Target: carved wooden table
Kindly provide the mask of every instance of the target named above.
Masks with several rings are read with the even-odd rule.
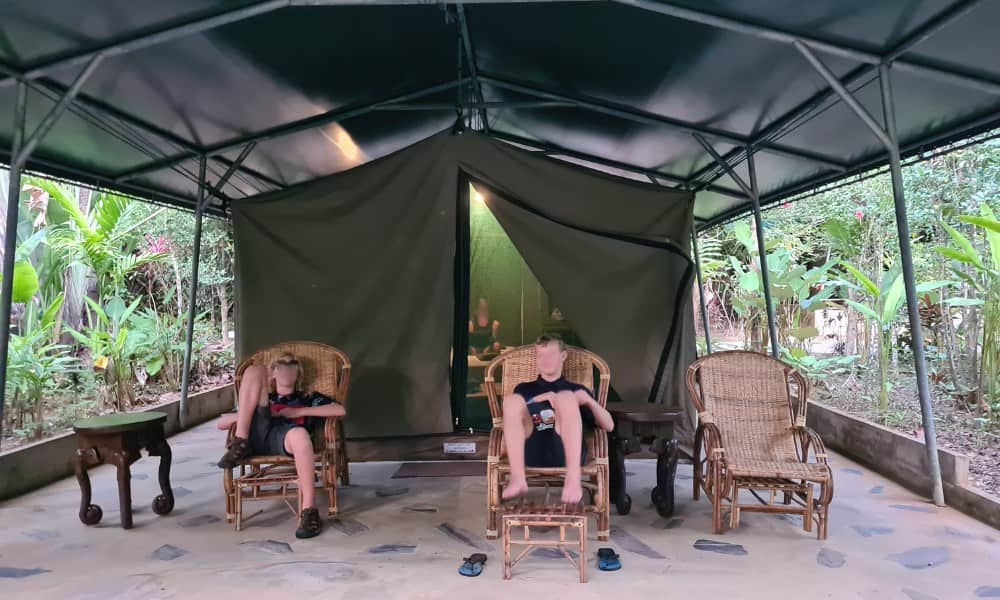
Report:
[[[657,482],[651,493],[652,502],[661,516],[668,517],[674,513],[674,492],[673,488],[678,458],[678,443],[673,434],[673,423],[683,414],[680,409],[649,403],[608,403],[607,408],[614,418],[615,426],[611,436],[609,451],[610,457],[610,497],[620,515],[629,514],[631,507],[631,498],[626,492],[625,455],[640,451],[644,445],[657,455]]]
[[[103,512],[99,506],[91,503],[91,487],[87,469],[106,463],[116,465],[122,528],[132,529],[131,474],[129,466],[141,458],[141,450],[146,449],[149,456],[160,456],[158,476],[161,493],[153,500],[152,509],[157,515],[169,514],[174,506],[174,499],[169,480],[172,452],[165,438],[163,426],[168,415],[158,412],[143,412],[138,413],[119,413],[97,417],[76,422],[74,427],[79,443],[79,448],[73,458],[74,469],[81,491],[80,520],[87,525],[94,525],[102,519]]]

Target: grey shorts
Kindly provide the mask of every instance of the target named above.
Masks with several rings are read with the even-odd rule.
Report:
[[[249,436],[249,441],[252,455],[262,456],[292,456],[285,449],[284,441],[288,432],[296,428],[304,428],[304,426],[292,423],[283,418],[276,418],[271,416],[270,407],[258,407],[252,421]]]

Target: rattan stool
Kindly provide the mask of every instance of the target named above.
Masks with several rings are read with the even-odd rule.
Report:
[[[568,507],[564,505],[529,505],[507,508],[502,518],[502,536],[504,567],[503,579],[510,580],[513,566],[535,549],[541,547],[556,547],[578,569],[581,584],[587,582],[586,560],[587,552],[587,517],[580,507]],[[559,528],[559,540],[554,540],[531,538],[531,527]],[[511,539],[511,527],[523,527],[523,539]],[[578,529],[578,538],[574,540],[566,540],[566,531],[568,527]],[[577,547],[578,556],[575,561],[566,549],[572,547]],[[512,557],[512,546],[525,546],[516,557]]]

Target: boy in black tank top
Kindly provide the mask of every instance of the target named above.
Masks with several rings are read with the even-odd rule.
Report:
[[[578,503],[582,496],[581,477],[583,425],[611,431],[614,423],[609,412],[597,403],[584,386],[568,381],[562,377],[562,369],[567,353],[560,337],[544,334],[536,343],[537,361],[539,375],[536,380],[519,384],[511,395],[505,397],[503,403],[503,424],[507,454],[511,467],[511,481],[503,491],[502,498],[508,500],[527,492],[525,467],[567,467],[561,501],[568,504]]]

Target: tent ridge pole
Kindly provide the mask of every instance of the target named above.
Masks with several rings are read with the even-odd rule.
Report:
[[[454,80],[374,103],[346,108],[342,107],[313,116],[282,124],[251,134],[227,140],[202,148],[189,150],[122,172],[115,176],[114,181],[118,183],[146,174],[169,168],[175,165],[197,157],[201,154],[212,156],[239,148],[251,142],[259,142],[319,127],[329,123],[354,117],[376,110],[382,105],[403,102],[451,89],[466,82],[468,78]]]
[[[885,58],[877,52],[843,45],[766,25],[744,21],[676,5],[662,0],[615,0],[622,4],[713,27],[782,43],[797,43],[807,45],[819,51],[863,63],[877,65],[883,63]],[[995,95],[1000,94],[1000,81],[972,74],[910,60],[896,59],[895,64],[902,68],[915,73],[979,90]]]
[[[185,36],[195,34],[282,8],[290,5],[290,0],[267,0],[212,16],[150,32],[146,32],[76,55],[60,58],[34,67],[24,72],[21,76],[27,80],[37,79],[53,71],[87,61],[98,55],[110,56],[122,54],[170,41]],[[10,82],[12,78],[0,79],[0,87]]]

